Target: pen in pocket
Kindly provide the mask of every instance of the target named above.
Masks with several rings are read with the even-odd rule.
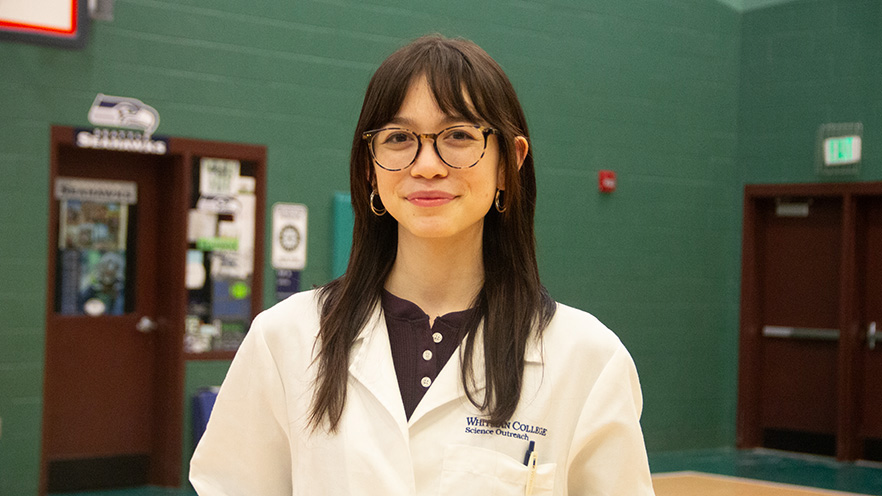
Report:
[[[530,457],[534,450],[535,446],[535,441],[530,440],[528,448],[526,451],[524,459],[524,462],[523,462],[525,466],[529,466]]]
[[[528,448],[525,454],[524,464],[528,467],[529,473],[525,489],[525,496],[531,496],[535,479],[537,464],[537,455],[535,449],[535,441],[530,441]]]

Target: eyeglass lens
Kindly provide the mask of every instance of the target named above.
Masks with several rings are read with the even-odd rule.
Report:
[[[440,157],[447,165],[457,168],[472,167],[482,158],[486,145],[486,137],[480,128],[473,126],[458,126],[442,130],[434,140],[434,148]],[[411,131],[398,128],[391,128],[378,131],[373,137],[371,145],[375,160],[382,167],[394,170],[406,168],[414,161],[423,143],[423,139]]]

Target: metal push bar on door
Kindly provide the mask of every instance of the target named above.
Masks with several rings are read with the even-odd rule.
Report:
[[[838,341],[840,336],[840,329],[812,328],[789,327],[783,326],[764,326],[761,334],[765,337],[802,339],[809,340]]]

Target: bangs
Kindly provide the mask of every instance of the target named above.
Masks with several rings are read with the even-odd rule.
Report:
[[[366,167],[369,178],[372,174],[371,159],[362,139],[366,131],[382,128],[394,120],[400,110],[408,91],[415,82],[424,77],[435,102],[442,113],[452,118],[494,128],[499,132],[498,143],[507,167],[518,168],[510,141],[516,136],[528,137],[526,122],[513,87],[501,67],[485,52],[472,42],[460,39],[449,39],[438,36],[426,36],[392,53],[378,68],[368,85],[352,146],[354,170],[352,177],[356,183],[363,175]]]
[[[414,75],[408,85],[421,75],[425,75],[428,85],[437,104],[442,112],[450,116],[463,118],[476,123],[486,121],[485,113],[481,111],[479,104],[484,99],[475,95],[475,77],[463,54],[452,50],[437,50],[427,56],[419,73]]]
[[[411,85],[421,77],[425,77],[432,95],[440,110],[446,115],[478,123],[493,124],[484,104],[486,98],[481,93],[478,78],[468,58],[469,54],[452,42],[435,39],[425,39],[423,43],[412,45],[392,55],[381,65],[368,88],[365,110],[369,112],[362,131],[385,125],[396,116]]]

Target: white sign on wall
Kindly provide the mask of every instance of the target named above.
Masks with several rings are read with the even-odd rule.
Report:
[[[137,183],[126,181],[95,180],[61,177],[57,177],[55,183],[55,198],[61,200],[77,200],[89,202],[137,204]]]
[[[307,218],[307,207],[301,204],[289,203],[274,203],[272,211],[272,247],[271,262],[274,269],[283,269],[299,271],[304,269],[306,264]]]
[[[31,28],[66,33],[72,33],[75,27],[77,2],[69,0],[6,0],[0,2],[0,21],[7,23],[11,26],[19,26],[23,29]]]

